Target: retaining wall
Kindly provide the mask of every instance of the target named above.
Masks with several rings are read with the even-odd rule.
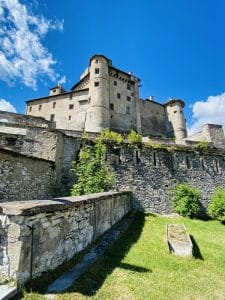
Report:
[[[77,253],[82,250],[99,236],[109,229],[125,215],[131,209],[131,194],[128,192],[109,192],[76,197],[69,197],[50,200],[14,202],[8,202],[0,204],[0,272],[6,277],[13,277],[21,284],[28,280],[30,275],[31,233],[30,227],[34,227],[34,241],[33,248],[34,252],[33,269],[33,276],[38,277],[44,272],[52,270],[64,262],[70,259]]]

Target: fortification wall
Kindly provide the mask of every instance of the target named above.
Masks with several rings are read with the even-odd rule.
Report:
[[[179,150],[175,150],[171,152],[160,150],[151,150],[126,147],[108,150],[107,159],[116,174],[117,189],[122,189],[131,190],[134,196],[133,203],[134,207],[141,210],[159,213],[172,213],[172,191],[178,183],[187,182],[193,186],[199,188],[202,193],[201,200],[203,212],[207,206],[211,194],[217,186],[221,186],[225,188],[225,156],[221,151],[215,152],[203,153],[189,149]]]
[[[33,235],[34,239],[33,250],[33,276],[38,277],[44,272],[52,270],[64,262],[70,259],[77,253],[82,250],[99,236],[109,229],[125,215],[131,208],[130,192],[107,192],[109,193],[94,194],[86,196],[61,198],[50,200],[37,201],[6,203],[0,205],[0,272],[7,277],[14,277],[20,284],[29,279],[30,273],[31,239],[31,231],[30,226],[34,228]]]
[[[53,122],[48,121],[41,117],[30,116],[21,114],[8,112],[4,111],[0,111],[0,123],[9,123],[27,126],[32,126],[46,128],[55,128],[55,123]]]
[[[58,186],[58,175],[55,167],[55,163],[48,161],[11,152],[6,150],[0,149],[0,202],[9,201],[25,200],[38,199],[42,199],[54,196],[57,192]]]

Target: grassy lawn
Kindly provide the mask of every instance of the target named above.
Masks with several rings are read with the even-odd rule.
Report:
[[[192,220],[184,218],[172,218],[157,217],[150,215],[138,214],[135,220],[127,231],[114,245],[101,260],[100,260],[86,273],[65,293],[58,295],[57,300],[82,299],[97,299],[101,300],[112,299],[197,299],[225,299],[225,226],[216,221],[208,221]],[[166,223],[177,223],[180,222],[184,223],[189,233],[194,237],[194,258],[187,258],[177,257],[169,253],[165,239]],[[23,299],[42,299],[42,296],[27,294]]]

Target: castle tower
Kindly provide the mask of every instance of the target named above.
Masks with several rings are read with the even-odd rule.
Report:
[[[186,122],[184,115],[183,109],[185,105],[184,101],[183,101],[179,99],[171,99],[165,104],[167,112],[168,118],[168,120],[171,126],[169,126],[170,128],[169,133],[171,136],[174,135],[176,139],[177,142],[181,141],[185,138],[187,137]]]
[[[89,92],[89,99],[90,103],[86,114],[85,127],[86,132],[100,132],[104,129],[110,127],[109,106],[109,71],[108,73],[109,60],[105,56],[101,55],[95,55],[90,59],[89,68],[90,75]]]

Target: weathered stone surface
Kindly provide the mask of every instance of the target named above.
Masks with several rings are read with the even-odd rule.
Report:
[[[208,153],[202,153],[189,148],[177,150],[170,152],[163,150],[140,149],[133,147],[125,147],[127,148],[108,149],[107,160],[111,166],[116,175],[116,186],[118,190],[131,190],[133,193],[133,203],[134,207],[140,210],[151,211],[156,213],[165,214],[172,212],[172,192],[178,183],[186,182],[195,187],[199,188],[202,193],[201,195],[202,211],[206,209],[211,195],[217,186],[225,187],[225,156],[222,150],[212,151]]]
[[[71,197],[59,198],[51,200],[11,202],[0,204],[0,235],[2,236],[0,248],[0,272],[7,277],[13,277],[21,283],[25,282],[29,277],[31,246],[31,233],[30,226],[34,227],[34,250],[33,273],[34,277],[40,276],[45,271],[54,269],[66,260],[72,258],[74,254],[84,249],[90,243],[100,235],[109,229],[127,213],[131,208],[131,194],[128,192],[109,192],[76,197]]]

